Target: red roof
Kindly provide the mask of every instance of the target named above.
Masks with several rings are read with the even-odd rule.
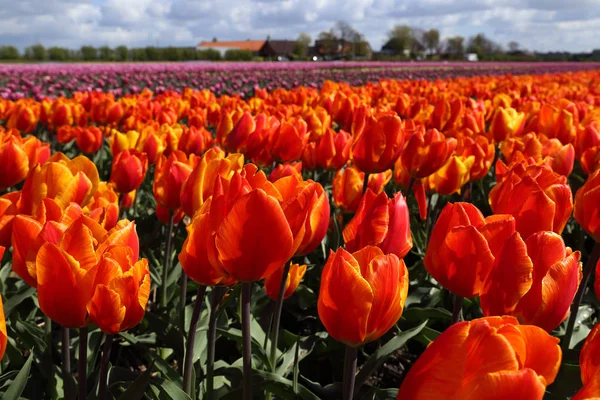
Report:
[[[199,47],[208,48],[213,48],[217,47],[222,48],[228,48],[245,50],[249,50],[254,52],[258,52],[265,42],[264,40],[247,40],[245,41],[217,41],[201,42]]]

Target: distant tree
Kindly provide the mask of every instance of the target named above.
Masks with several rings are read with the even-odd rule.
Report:
[[[337,37],[333,31],[324,31],[318,34],[318,40],[320,45],[320,49],[325,56],[331,56],[336,54],[338,50],[337,45],[338,45],[337,41]]]
[[[98,52],[96,48],[92,46],[82,46],[80,50],[81,51],[82,59],[85,61],[93,61],[97,60],[98,56]]]
[[[337,21],[332,30],[338,40],[339,39],[342,43],[341,54],[345,56],[355,56],[357,52],[357,48],[359,43],[364,40],[363,35],[359,32],[350,24],[344,21]]]
[[[213,37],[212,40],[213,43],[218,41],[216,37]]]
[[[16,60],[20,58],[20,56],[19,52],[17,48],[13,46],[0,46],[0,59],[5,60]]]
[[[483,58],[488,57],[496,53],[499,53],[503,50],[500,46],[489,39],[482,33],[479,33],[469,39],[469,42],[467,47],[467,51],[471,53],[476,53],[480,59]]]
[[[152,61],[161,61],[162,57],[160,50],[155,47],[151,46],[149,46],[145,48],[147,59],[147,60]]]
[[[425,44],[426,48],[432,53],[436,52],[436,54],[438,49],[440,38],[440,34],[439,30],[435,29],[430,29],[424,33],[423,37]]]
[[[132,59],[135,61],[147,61],[148,57],[147,52],[145,48],[136,48],[132,49]]]
[[[37,61],[42,61],[46,59],[46,50],[44,46],[40,44],[36,44],[27,48],[25,51],[25,54],[26,58]]]
[[[300,58],[305,58],[307,55],[309,46],[313,39],[306,33],[300,33],[294,45],[293,53]]]
[[[412,46],[414,37],[413,36],[413,30],[410,26],[406,25],[396,25],[388,34],[389,41],[388,43],[390,48],[397,53],[401,53],[405,50],[410,50]]]
[[[218,50],[212,49],[204,49],[206,50],[201,50],[197,52],[197,56],[199,60],[201,60],[218,61],[222,59],[221,54]]]
[[[107,46],[103,46],[99,48],[99,59],[103,61],[110,61],[114,60],[115,56],[115,55],[114,51],[109,47]]]
[[[69,53],[68,49],[60,47],[50,47],[47,51],[48,56],[49,60],[54,61],[65,61],[69,60]]]
[[[122,45],[120,46],[118,46],[115,50],[115,54],[118,61],[127,61],[127,60],[129,57],[129,51],[127,47]]]
[[[168,47],[164,49],[163,50],[163,59],[167,61],[181,61],[184,59],[183,54],[183,52],[181,48],[173,47]]]
[[[452,54],[454,55],[461,56],[464,52],[464,37],[460,36],[455,36],[447,39],[447,52]]]
[[[508,47],[511,52],[515,52],[518,51],[520,46],[518,42],[514,41],[510,41],[508,44]]]

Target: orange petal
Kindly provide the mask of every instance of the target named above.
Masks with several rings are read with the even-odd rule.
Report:
[[[101,330],[107,334],[115,334],[119,332],[121,323],[125,317],[126,309],[122,304],[118,293],[105,285],[98,285],[90,302],[87,306],[87,311],[89,312],[90,318]]]
[[[221,260],[226,271],[235,279],[244,282],[250,282],[260,280],[271,274],[291,257],[293,249],[293,236],[282,209],[277,200],[268,196],[263,190],[257,189],[243,196],[237,200],[217,231],[215,243]]]

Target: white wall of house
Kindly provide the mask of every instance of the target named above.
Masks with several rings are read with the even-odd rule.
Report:
[[[239,50],[239,48],[235,47],[230,47],[212,46],[196,46],[196,49],[199,50],[203,50],[212,49],[218,51],[223,57],[227,50]]]

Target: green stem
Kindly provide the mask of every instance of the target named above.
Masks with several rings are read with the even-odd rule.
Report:
[[[571,307],[570,314],[565,336],[562,343],[563,350],[567,350],[570,348],[570,344],[579,308],[588,282],[595,268],[595,266],[600,256],[600,243],[596,242],[590,255],[584,267],[583,276]]]
[[[278,298],[276,303],[276,307],[274,311],[274,322],[272,326],[271,333],[270,361],[271,363],[271,372],[275,373],[276,367],[276,360],[278,341],[280,323],[283,304],[285,291],[286,283],[289,273],[291,263],[287,262],[285,265],[282,272],[282,276],[278,294]]]
[[[108,368],[112,346],[113,339],[113,335],[107,335],[104,342],[101,363],[100,376],[98,396],[99,400],[107,400],[107,388]]]
[[[206,383],[206,396],[207,400],[213,400],[214,382],[214,364],[215,356],[216,334],[216,329],[217,315],[221,301],[222,301],[223,297],[227,291],[226,287],[218,286],[213,288],[211,295],[211,307],[209,320],[208,337]]]
[[[65,399],[75,399],[74,389],[71,384],[71,371],[70,348],[70,333],[68,328],[61,326],[61,336],[62,356],[63,378]]]
[[[368,187],[368,183],[370,174],[365,172],[364,174],[363,189],[362,194],[364,195],[366,192]]]
[[[170,211],[169,223],[167,229],[167,235],[165,243],[165,252],[163,265],[162,278],[161,296],[160,303],[161,307],[167,307],[168,301],[167,280],[170,263],[171,249],[174,222],[175,214],[173,211]]]
[[[354,390],[356,375],[358,347],[346,346],[345,361],[344,373],[343,388],[343,400],[352,400],[354,395]]]
[[[186,274],[182,271],[180,282],[180,298],[179,319],[180,331],[185,333],[185,312],[187,292],[187,288],[188,278]]]
[[[460,319],[462,309],[462,305],[463,297],[461,296],[454,295],[454,299],[453,310],[451,325],[457,323]]]
[[[195,341],[198,322],[207,286],[201,284],[198,289],[193,311],[190,323],[190,327],[188,333],[188,337],[185,356],[184,367],[183,386],[186,393],[191,395],[192,391],[192,377]]]
[[[251,339],[251,303],[252,283],[242,283],[242,330],[243,352],[243,400],[252,400],[252,362]]]
[[[79,348],[78,369],[79,391],[79,400],[87,400],[87,388],[86,384],[87,374],[87,355],[88,333],[88,327],[83,327],[79,329]]]

